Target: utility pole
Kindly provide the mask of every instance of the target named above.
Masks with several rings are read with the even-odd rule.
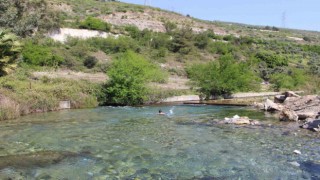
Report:
[[[151,5],[151,1],[150,3],[151,0],[145,0],[144,3],[145,6],[150,6]]]
[[[286,12],[285,10],[282,14],[282,28],[286,28]]]

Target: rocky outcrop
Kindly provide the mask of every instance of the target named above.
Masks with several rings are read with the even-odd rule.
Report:
[[[291,91],[287,91],[283,95],[279,95],[275,96],[275,99],[273,103],[271,100],[267,99],[263,105],[265,111],[276,112],[274,111],[280,112],[280,118],[281,120],[290,121],[305,120],[310,119],[315,119],[318,114],[320,110],[320,97],[316,95],[300,96],[295,93]]]
[[[295,111],[285,108],[287,109],[283,109],[280,114],[280,120],[285,121],[298,121],[298,116]]]
[[[299,117],[300,120],[312,119],[316,118],[316,117],[320,111],[320,97],[317,95],[307,95],[309,96],[293,97],[287,97],[283,104],[284,104],[285,107],[292,110],[296,112]]]
[[[277,104],[272,101],[268,99],[267,99],[264,104],[264,110],[269,111],[279,111],[283,110],[283,106],[279,104]]]

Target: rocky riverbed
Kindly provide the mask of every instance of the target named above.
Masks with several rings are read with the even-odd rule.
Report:
[[[302,128],[308,129],[319,132],[320,130],[320,120],[318,119],[320,115],[320,96],[316,95],[311,95],[301,96],[294,93],[295,92],[287,91],[283,95],[279,95],[275,96],[273,101],[268,99],[263,103],[256,103],[255,106],[263,110],[270,112],[277,113],[279,117],[279,119],[283,121],[298,122]]]

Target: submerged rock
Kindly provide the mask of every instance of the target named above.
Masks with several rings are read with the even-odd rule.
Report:
[[[219,124],[227,124],[244,125],[261,125],[259,121],[255,120],[251,120],[247,117],[245,116],[241,117],[237,115],[236,115],[231,118],[226,117],[224,120],[219,122]]]
[[[295,160],[294,162],[290,162],[288,163],[294,166],[299,167],[301,165],[297,162]]]
[[[74,153],[72,152],[68,152],[48,151],[39,151],[41,152],[36,152],[28,154],[9,155],[7,156],[0,156],[0,169],[3,169],[8,167],[19,168],[42,167],[43,167],[61,162],[64,158],[80,156],[83,154]]]
[[[301,127],[305,129],[308,129],[318,132],[320,131],[320,120],[314,120],[312,121],[311,121],[304,123]]]
[[[301,162],[300,164],[300,168],[305,171],[311,174],[314,178],[315,179],[316,179],[320,178],[320,164],[312,161],[308,161],[304,162]]]
[[[296,154],[301,155],[301,151],[297,150],[292,151]]]

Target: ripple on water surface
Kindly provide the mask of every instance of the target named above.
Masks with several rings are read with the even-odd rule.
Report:
[[[292,131],[287,124],[279,122],[271,116],[267,116],[263,113],[249,108],[245,108],[221,106],[182,106],[140,107],[104,107],[93,109],[65,111],[27,116],[17,120],[4,122],[0,126],[0,169],[0,179],[9,178],[16,179],[22,177],[44,179],[132,179],[136,178],[145,179],[239,179],[319,179],[320,156],[319,139],[316,134],[302,130]],[[222,125],[214,124],[217,120],[236,115],[236,114],[260,120],[264,125],[260,127],[246,126]],[[166,116],[156,115],[159,109],[168,114]],[[297,149],[303,153],[299,156],[292,152]],[[22,167],[21,160],[25,162]]]

